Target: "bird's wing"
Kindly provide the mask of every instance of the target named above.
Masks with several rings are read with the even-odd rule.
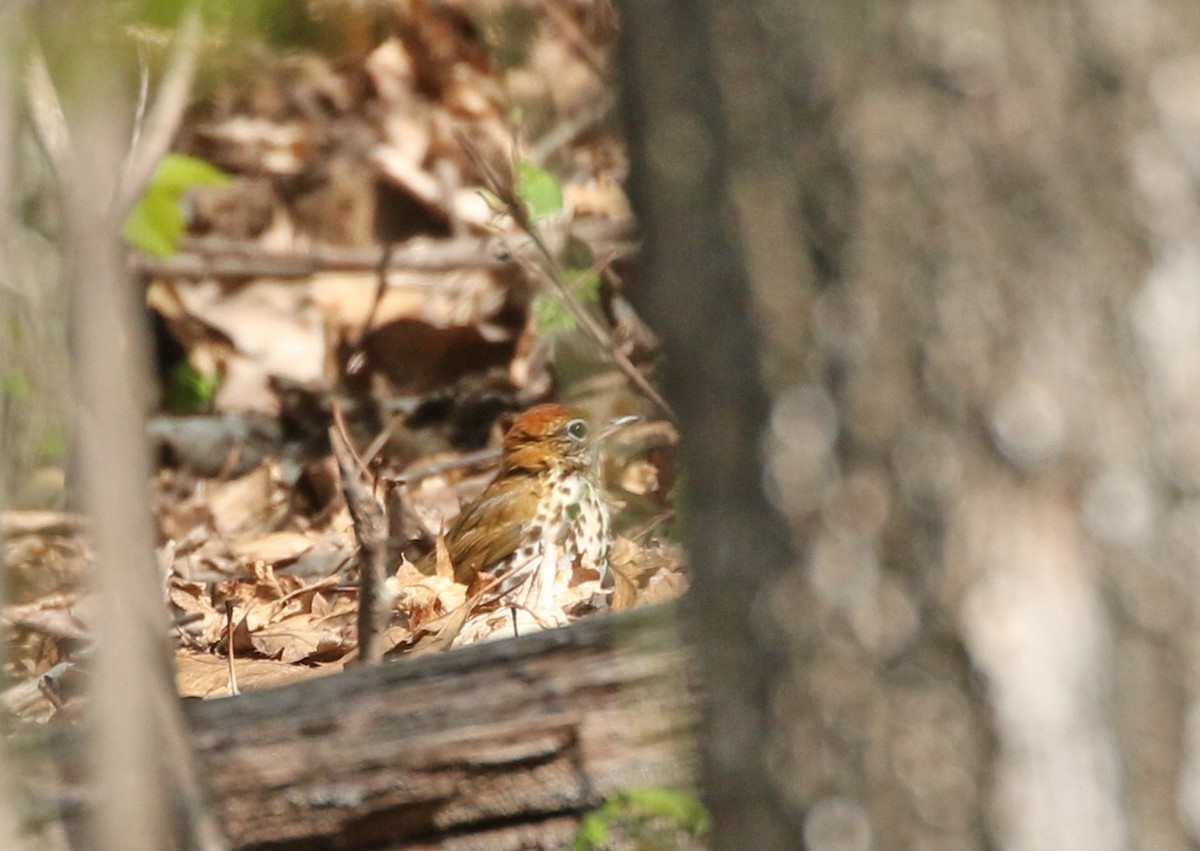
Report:
[[[527,487],[487,488],[481,496],[464,509],[446,536],[447,547],[457,581],[469,584],[479,572],[489,569],[514,553],[521,545],[527,534],[526,522],[533,516],[537,499],[532,483]]]

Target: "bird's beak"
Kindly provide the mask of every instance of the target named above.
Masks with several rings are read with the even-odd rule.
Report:
[[[639,421],[643,418],[635,414],[616,418],[601,428],[596,438],[597,442],[602,442],[623,427]]]

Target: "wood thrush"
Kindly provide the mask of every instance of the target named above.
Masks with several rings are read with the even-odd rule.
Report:
[[[517,417],[503,439],[503,458],[497,476],[475,500],[466,506],[444,537],[456,580],[468,585],[470,594],[501,575],[497,595],[523,588],[516,603],[562,623],[561,608],[554,610],[554,587],[562,585],[576,567],[592,568],[604,576],[611,539],[609,509],[598,470],[598,444],[613,428],[637,418],[622,418],[595,432],[578,410],[554,402],[534,407]]]

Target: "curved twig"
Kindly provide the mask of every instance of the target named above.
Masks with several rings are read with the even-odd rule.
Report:
[[[132,208],[152,177],[159,163],[168,151],[179,127],[188,103],[197,65],[203,32],[203,20],[199,3],[192,3],[182,14],[170,60],[156,91],[153,104],[145,117],[144,125],[137,129],[129,152],[125,159],[113,203],[115,213],[122,219]]]

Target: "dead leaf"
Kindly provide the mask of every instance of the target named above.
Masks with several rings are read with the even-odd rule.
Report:
[[[229,697],[228,661],[225,657],[183,649],[178,649],[175,654],[176,668],[176,682],[180,696],[187,698]],[[336,661],[316,666],[293,665],[270,659],[234,658],[234,667],[239,689],[246,691],[278,686],[335,672],[342,669],[342,664]]]
[[[326,624],[317,624],[310,614],[301,614],[278,622],[251,635],[250,642],[254,650],[261,655],[287,663],[295,663],[305,661],[327,661],[341,657],[355,645],[349,624],[340,629]]]
[[[614,578],[614,589],[611,604],[612,610],[617,611],[631,608],[637,603],[639,580],[645,570],[638,562],[643,550],[635,543],[626,538],[618,536],[614,541],[609,554],[609,568]]]
[[[254,539],[241,541],[234,544],[232,548],[235,553],[248,561],[265,563],[277,567],[283,563],[293,562],[313,548],[315,542],[311,536],[296,532],[276,532]]]
[[[435,557],[436,574],[439,578],[454,580],[454,567],[449,554],[444,535],[438,535],[436,542]]]
[[[284,494],[278,484],[273,464],[267,463],[232,481],[216,483],[207,489],[206,502],[214,527],[227,540],[233,540],[248,534],[258,534],[271,528],[274,524]]]

